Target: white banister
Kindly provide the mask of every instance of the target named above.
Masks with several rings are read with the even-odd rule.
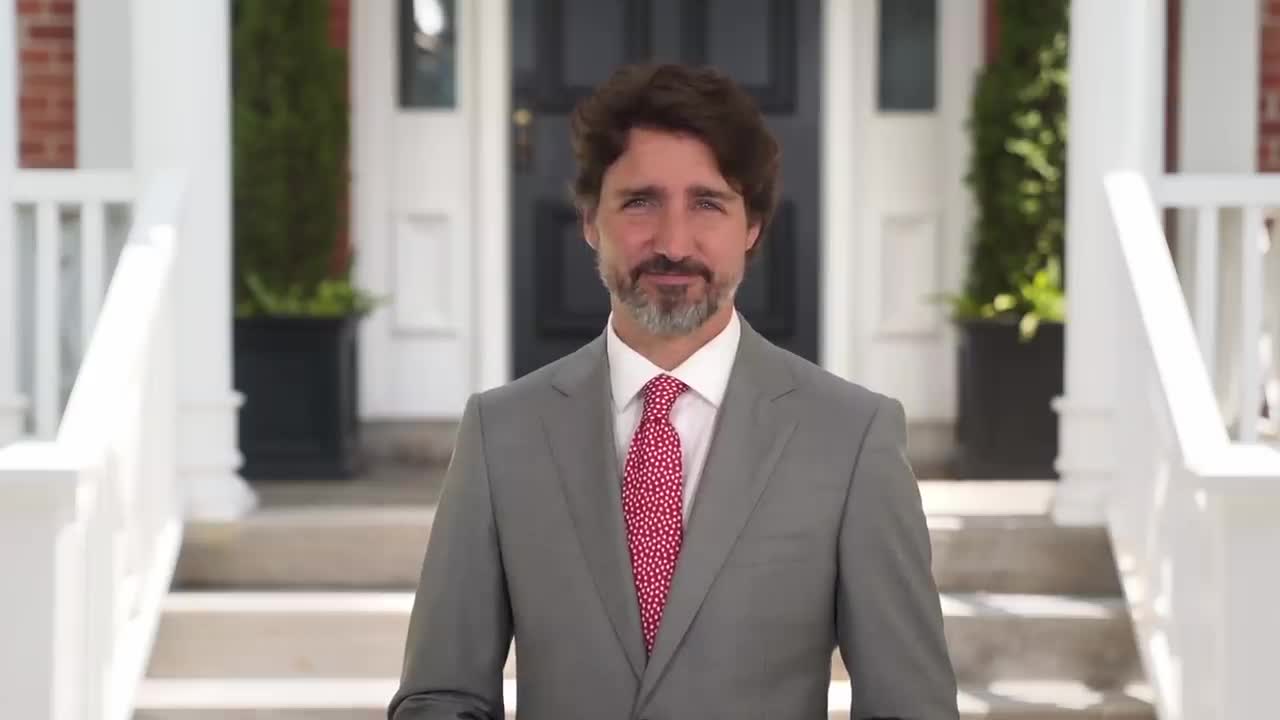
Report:
[[[1108,526],[1143,661],[1161,720],[1226,720],[1274,716],[1274,649],[1280,645],[1280,617],[1275,614],[1275,599],[1280,596],[1280,574],[1270,571],[1280,550],[1280,452],[1270,446],[1233,441],[1228,434],[1201,354],[1195,328],[1160,224],[1158,207],[1143,177],[1135,173],[1111,173],[1104,184],[1121,259],[1125,291],[1116,310],[1122,346],[1115,353],[1120,374],[1117,402],[1117,479],[1108,499]],[[1249,250],[1242,265],[1260,265],[1257,229],[1262,225],[1257,205],[1208,194],[1178,198],[1185,205],[1244,206]],[[1258,310],[1263,278],[1260,268],[1251,279],[1243,279],[1238,299]]]
[[[1211,205],[1203,205],[1197,208],[1197,228],[1194,245],[1195,270],[1194,295],[1195,308],[1194,317],[1202,356],[1211,378],[1214,374],[1216,363],[1219,255],[1220,251],[1219,216],[1218,208]]]
[[[1270,249],[1269,234],[1263,218],[1267,210],[1280,207],[1280,177],[1254,174],[1169,174],[1158,178],[1152,192],[1157,208],[1195,210],[1197,219],[1193,243],[1194,272],[1192,284],[1194,326],[1199,339],[1199,351],[1212,383],[1218,376],[1220,318],[1225,317],[1227,331],[1238,330],[1238,337],[1230,338],[1229,368],[1235,387],[1231,397],[1237,405],[1231,424],[1236,427],[1236,437],[1243,442],[1257,441],[1267,381],[1263,359],[1275,355],[1271,348],[1263,347],[1264,338],[1275,344],[1279,339],[1264,336],[1264,323],[1266,255]],[[1234,217],[1242,217],[1238,233],[1232,231],[1227,244],[1222,239],[1218,220],[1222,211],[1231,211]],[[1221,285],[1219,278],[1224,266],[1238,273],[1238,282]],[[1223,258],[1239,247],[1239,262],[1224,263]]]
[[[52,440],[20,443],[0,450],[0,576],[22,579],[0,593],[0,614],[16,620],[0,645],[0,690],[5,716],[75,720],[126,720],[132,716],[134,696],[145,671],[163,598],[169,588],[180,545],[183,517],[177,465],[176,294],[175,249],[180,240],[184,182],[177,175],[158,174],[139,207],[132,230],[112,276],[64,414]]]
[[[28,299],[35,312],[34,337],[23,342],[14,324],[14,341],[0,344],[0,371],[9,363],[18,368],[21,352],[34,371],[30,402],[22,405],[30,408],[35,438],[50,439],[61,417],[65,391],[64,370],[78,367],[77,348],[86,348],[103,299],[105,278],[110,274],[106,217],[108,206],[131,207],[136,193],[133,173],[124,171],[20,170],[6,175],[9,181],[8,200],[0,199],[5,218],[11,227],[18,208],[34,209],[35,267],[17,267],[16,232],[0,240],[0,246],[7,246],[15,259],[12,266],[0,270],[0,292],[13,295],[17,306],[17,276],[21,273],[32,273],[35,295]],[[71,282],[69,269],[79,270],[75,282],[79,289],[78,327],[67,326],[69,308],[63,300]],[[80,237],[66,237],[67,218],[80,215]],[[79,268],[72,268],[63,258],[75,255],[66,242],[77,242]],[[23,433],[16,431],[8,439],[13,439]],[[3,403],[0,399],[0,418],[3,414]],[[22,425],[25,412],[17,418]],[[0,312],[12,312],[11,306]]]
[[[83,573],[84,534],[75,524],[80,492],[79,475],[66,456],[47,443],[19,443],[0,451],[0,517],[0,568],[12,578],[0,603],[6,617],[4,642],[0,644],[0,694],[4,699],[6,717],[82,720],[87,709],[77,686],[84,665],[80,641],[85,631],[75,593],[84,594]]]
[[[111,204],[131,203],[137,195],[132,173],[118,170],[78,170],[25,169],[18,172],[18,181],[15,185],[10,196],[12,202],[19,204],[59,203],[74,199],[84,202],[97,202]]]
[[[1280,198],[1280,176],[1268,174],[1221,174],[1196,173],[1165,175],[1154,190],[1156,196],[1165,206],[1194,207],[1205,205],[1242,207],[1275,205]]]

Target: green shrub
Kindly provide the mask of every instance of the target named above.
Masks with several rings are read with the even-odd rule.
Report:
[[[971,165],[965,180],[974,195],[977,213],[972,233],[968,270],[962,294],[951,298],[954,319],[1003,318],[1020,323],[1023,338],[1031,338],[1040,322],[1064,320],[1063,263],[1065,224],[1069,0],[998,0],[999,44],[995,58],[979,73],[968,128],[971,140]]]
[[[343,205],[348,182],[347,163],[349,125],[346,98],[346,64],[343,51],[330,45],[328,32],[329,4],[326,0],[233,0],[232,96],[234,263],[236,314],[242,316],[265,314],[341,315],[368,309],[369,297],[349,285],[350,263],[337,261],[341,230],[346,221]]]

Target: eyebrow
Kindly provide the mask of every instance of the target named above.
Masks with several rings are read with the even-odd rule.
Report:
[[[694,185],[687,190],[688,195],[698,198],[709,198],[729,202],[735,198],[736,194],[730,191],[718,189],[703,185]],[[661,197],[665,195],[665,191],[655,185],[645,185],[633,187],[622,187],[617,192],[617,196],[624,198],[647,197]]]
[[[714,199],[726,202],[732,201],[737,195],[733,192],[717,189],[705,186],[698,185],[690,188],[690,194],[698,198],[707,198]]]

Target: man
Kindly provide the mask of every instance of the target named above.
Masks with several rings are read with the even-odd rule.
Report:
[[[402,683],[388,710],[392,720],[497,719],[504,716],[503,668],[513,636],[518,660],[518,716],[527,720],[743,718],[778,720],[826,718],[832,654],[838,646],[851,678],[854,718],[955,719],[956,683],[948,656],[919,490],[904,455],[905,421],[900,403],[844,381],[767,342],[734,310],[734,294],[774,209],[780,152],[748,96],[716,71],[675,66],[624,67],[575,110],[571,126],[579,172],[573,187],[586,240],[597,253],[600,275],[611,296],[612,314],[600,337],[582,349],[513,383],[471,398],[464,411],[413,609]]]

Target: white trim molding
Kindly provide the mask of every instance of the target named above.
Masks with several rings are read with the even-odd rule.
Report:
[[[16,238],[12,199],[13,185],[18,165],[18,52],[16,40],[16,2],[7,2],[0,5],[0,447],[16,440],[24,431],[27,402],[18,392],[18,355],[16,351],[19,328],[16,306],[18,287]]]
[[[854,378],[856,361],[855,341],[854,286],[849,280],[855,271],[858,240],[856,230],[859,216],[857,160],[861,153],[858,142],[858,129],[865,125],[865,110],[859,113],[859,96],[864,93],[865,73],[858,74],[860,47],[848,39],[858,32],[858,12],[852,3],[824,0],[822,7],[823,36],[820,135],[822,146],[820,157],[820,288],[819,339],[820,363],[827,370],[846,379]],[[832,237],[841,237],[843,242],[828,242]]]
[[[477,53],[471,58],[476,64],[474,96],[477,100],[475,158],[472,193],[473,225],[476,241],[471,283],[474,309],[473,390],[480,391],[501,385],[512,379],[513,367],[511,332],[511,215],[509,125],[511,102],[510,0],[479,0],[476,4]]]

